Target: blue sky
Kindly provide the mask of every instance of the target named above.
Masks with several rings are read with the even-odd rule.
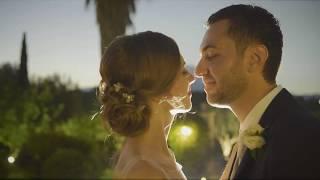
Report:
[[[127,29],[127,34],[149,30],[158,31],[173,37],[179,45],[181,51],[189,65],[196,65],[199,57],[199,46],[205,30],[204,25],[210,14],[228,5],[242,3],[259,5],[267,9],[279,19],[284,36],[284,42],[283,57],[278,76],[278,83],[296,94],[307,94],[320,93],[319,69],[320,65],[320,20],[320,1],[310,0],[275,0],[253,1],[191,0],[138,0],[137,5],[137,12],[132,17],[134,26]],[[47,76],[56,73],[68,78],[81,87],[88,87],[95,86],[99,81],[99,75],[98,71],[100,58],[99,36],[98,27],[96,23],[95,10],[93,4],[86,10],[84,0],[0,0],[0,64],[7,62],[15,64],[19,63],[22,33],[27,31],[27,37],[29,60],[29,73],[31,77]]]

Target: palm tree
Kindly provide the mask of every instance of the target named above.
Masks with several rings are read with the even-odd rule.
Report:
[[[126,27],[132,25],[132,21],[130,17],[130,13],[135,13],[136,9],[135,8],[135,0],[95,0],[97,24],[98,23],[99,24],[101,41],[101,55],[104,51],[104,48],[110,43],[112,39],[119,35],[123,35],[125,33]],[[86,0],[86,7],[89,7],[88,6],[92,0]]]

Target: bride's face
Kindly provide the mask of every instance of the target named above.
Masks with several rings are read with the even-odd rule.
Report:
[[[190,110],[192,106],[191,97],[192,95],[191,90],[191,86],[193,82],[194,84],[195,79],[193,75],[186,69],[185,64],[183,57],[181,57],[182,64],[178,72],[173,85],[169,93],[168,101],[170,105],[171,105],[173,109],[172,110],[173,113],[182,113],[186,112]]]

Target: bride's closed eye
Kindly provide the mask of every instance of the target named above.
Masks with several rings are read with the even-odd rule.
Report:
[[[184,67],[182,73],[184,75],[189,75],[189,71]]]

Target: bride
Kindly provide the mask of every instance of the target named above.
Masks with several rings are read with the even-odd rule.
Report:
[[[102,58],[100,66],[101,81],[99,86],[100,98],[102,105],[102,116],[105,123],[112,128],[113,131],[120,135],[125,136],[125,140],[120,152],[120,154],[114,169],[115,178],[125,178],[148,179],[152,178],[169,179],[186,179],[181,166],[176,161],[174,154],[168,147],[167,141],[169,132],[176,113],[188,112],[191,108],[191,85],[194,81],[194,76],[187,71],[185,67],[185,63],[174,40],[160,33],[148,31],[128,36],[121,36],[112,41],[106,50]]]

